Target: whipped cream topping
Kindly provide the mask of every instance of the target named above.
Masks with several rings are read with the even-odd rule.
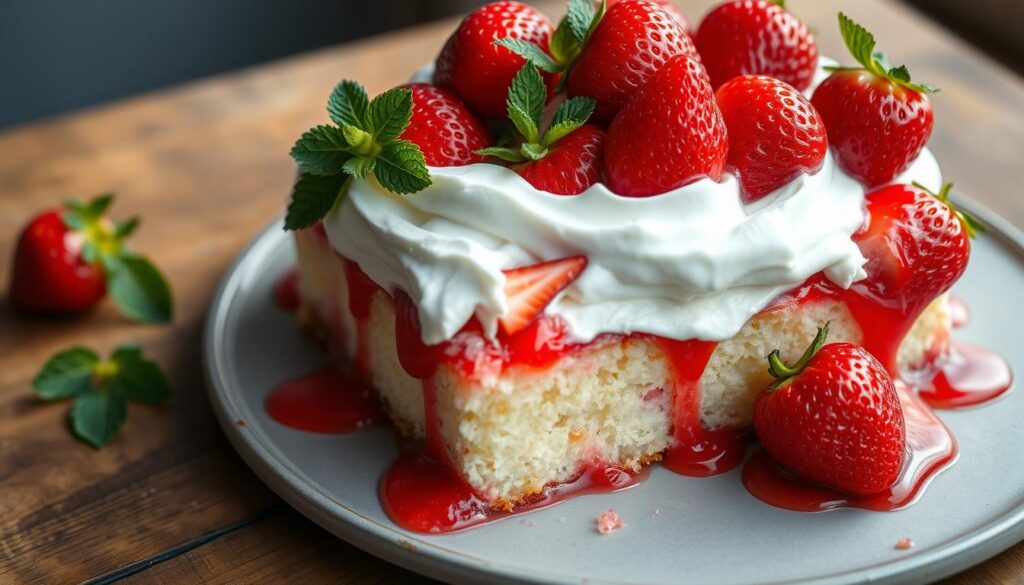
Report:
[[[559,196],[537,190],[513,171],[491,163],[430,169],[433,185],[411,196],[388,193],[372,178],[353,181],[343,202],[323,219],[329,239],[338,252],[359,264],[369,277],[387,290],[403,289],[417,305],[424,343],[435,344],[450,338],[475,315],[489,335],[496,335],[498,318],[507,312],[504,269],[579,255],[588,257],[587,269],[545,309],[568,323],[573,341],[588,342],[601,333],[645,332],[675,339],[724,340],[736,334],[746,321],[779,295],[821,271],[842,288],[863,277],[864,258],[850,236],[863,225],[865,190],[859,182],[844,173],[829,153],[819,173],[803,175],[752,205],[742,205],[737,178],[727,174],[720,183],[707,178],[655,197],[621,198],[599,183],[578,196]],[[897,182],[915,181],[938,191],[942,175],[933,156],[926,149]]]

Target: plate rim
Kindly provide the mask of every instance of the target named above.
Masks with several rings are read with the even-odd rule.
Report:
[[[203,372],[208,396],[222,430],[244,461],[266,485],[293,508],[334,535],[377,557],[423,575],[439,579],[457,579],[461,582],[539,583],[556,584],[587,582],[612,584],[620,581],[570,575],[497,563],[425,540],[438,537],[408,535],[395,526],[376,521],[347,506],[304,479],[300,473],[275,453],[268,438],[255,433],[252,426],[235,424],[243,419],[226,377],[223,336],[225,319],[250,264],[258,264],[266,252],[288,236],[283,232],[283,217],[279,216],[255,235],[236,256],[217,286],[205,322],[202,349]],[[874,583],[879,584],[897,584],[941,579],[988,559],[1024,539],[1024,501],[1023,497],[1013,509],[995,520],[924,552],[848,571],[788,582],[802,585]],[[984,237],[995,238],[1024,262],[1024,233],[992,210],[955,191],[950,198],[959,208],[971,214],[989,229]]]

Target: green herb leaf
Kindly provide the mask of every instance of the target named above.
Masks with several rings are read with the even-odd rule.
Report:
[[[333,90],[328,100],[327,108],[330,118],[339,126],[349,125],[361,128],[367,127],[367,113],[369,101],[365,89],[358,83],[348,80],[343,80]]]
[[[355,151],[368,149],[373,143],[373,139],[372,134],[354,126],[347,124],[341,127],[342,134],[349,147]]]
[[[130,254],[123,254],[107,264],[111,269],[107,276],[108,289],[122,313],[129,317],[140,321],[154,323],[168,323],[172,316],[172,299],[170,289],[166,280],[153,264],[143,257]]]
[[[125,238],[132,234],[138,226],[140,222],[140,218],[136,217],[133,217],[122,222],[118,222],[115,226],[115,237],[119,239]]]
[[[557,62],[539,47],[532,43],[523,40],[507,38],[494,41],[495,45],[504,47],[523,58],[528,62],[548,72],[555,73],[562,71],[565,68]]]
[[[539,130],[537,124],[529,114],[524,111],[517,105],[510,102],[507,105],[509,118],[522,136],[529,142],[537,142],[539,139]]]
[[[412,114],[412,92],[404,88],[394,88],[374,98],[369,105],[368,126],[376,141],[380,146],[399,137],[408,125]]]
[[[876,44],[873,35],[863,27],[848,17],[841,11],[838,16],[841,35],[846,45],[857,62],[867,69],[877,73],[873,54]]]
[[[96,353],[85,347],[75,347],[68,350],[61,352],[50,358],[33,379],[32,386],[35,395],[44,400],[52,400],[68,398],[88,389],[93,375],[93,367],[100,359]]]
[[[70,415],[74,434],[97,448],[104,446],[114,437],[126,418],[127,404],[126,397],[123,389],[115,384],[107,384],[100,388],[81,393],[76,397],[72,406]]]
[[[596,106],[596,101],[587,97],[579,96],[567,100],[559,106],[554,115],[550,127],[541,141],[548,147],[561,138],[569,134],[585,124],[592,114]]]
[[[95,197],[87,203],[88,215],[90,219],[95,219],[103,216],[114,200],[115,195],[108,192]]]
[[[166,376],[156,363],[144,358],[139,347],[132,345],[122,345],[116,349],[110,359],[117,365],[117,372],[112,382],[121,387],[128,398],[141,403],[151,405],[161,404],[171,397],[172,390]]]
[[[565,20],[573,36],[581,46],[587,37],[597,12],[597,8],[592,0],[570,0],[568,4]]]
[[[432,183],[428,172],[423,154],[416,145],[405,140],[394,140],[384,144],[381,151],[377,157],[377,163],[374,171],[375,175],[382,186],[393,193],[404,194],[411,193],[422,190]]]
[[[566,66],[572,63],[581,50],[581,45],[576,39],[569,27],[568,19],[563,19],[559,24],[555,31],[552,35],[549,44],[549,49],[553,58],[562,70],[568,67]]]
[[[520,122],[516,121],[516,116],[524,116],[533,122],[533,128],[538,128],[546,101],[547,93],[543,78],[536,67],[527,63],[515,74],[510,87],[507,102],[509,114],[513,121],[519,127]],[[521,110],[521,113],[512,114],[514,109]],[[530,140],[535,141],[536,137]]]
[[[364,178],[375,168],[375,159],[371,157],[356,156],[351,158],[344,164],[344,172],[356,178]]]
[[[346,160],[351,157],[348,144],[342,131],[338,128],[324,125],[320,125],[305,132],[295,144],[291,151],[291,155],[306,172],[324,176],[341,173]]]
[[[548,150],[544,145],[527,142],[521,145],[520,151],[527,159],[535,161],[540,160],[548,154]]]
[[[520,152],[504,147],[489,147],[474,151],[481,156],[486,156],[495,157],[508,162],[515,163],[520,163],[525,161],[524,157]]]
[[[340,196],[342,189],[350,178],[346,175],[342,174],[331,176],[319,176],[304,172],[294,186],[290,203],[286,212],[284,230],[294,230],[309,227],[324,217],[333,207]]]

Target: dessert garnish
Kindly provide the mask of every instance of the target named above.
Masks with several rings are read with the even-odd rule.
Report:
[[[512,335],[526,328],[538,317],[555,296],[571,284],[585,269],[587,262],[586,256],[578,256],[504,271],[507,278],[504,291],[509,307],[509,311],[498,320],[505,333]]]
[[[525,58],[544,71],[562,74],[559,89],[564,88],[569,97],[586,96],[595,99],[597,103],[593,119],[598,125],[607,125],[624,103],[650,79],[668,59],[678,54],[697,55],[692,41],[677,19],[656,2],[649,0],[630,0],[606,6],[603,1],[597,6],[590,0],[570,0],[566,15],[551,38],[549,48],[537,43],[526,43],[516,39],[502,39],[497,42]]]
[[[336,205],[351,178],[363,179],[372,173],[383,188],[394,193],[405,194],[421,190],[431,184],[423,153],[417,145],[400,137],[409,125],[413,112],[413,97],[411,89],[394,88],[370,100],[364,88],[354,81],[343,80],[333,90],[328,100],[327,111],[335,125],[319,125],[305,132],[292,147],[291,154],[303,171],[295,185],[285,219],[285,229],[292,230],[312,226]]]
[[[826,322],[798,362],[786,365],[777,349],[768,356],[769,370],[776,381],[758,396],[754,405],[753,425],[761,444],[780,464],[798,475],[855,495],[872,495],[892,486],[901,473],[906,445],[906,432],[902,409],[891,377],[879,361],[861,347],[847,343],[826,344],[829,326]]]
[[[813,174],[821,169],[826,155],[827,137],[824,125],[813,106],[793,86],[774,78],[762,75],[745,75],[732,78],[718,89],[715,96],[728,130],[728,151],[727,168],[738,176],[743,202],[752,203],[793,180],[802,173]]]
[[[518,133],[516,148],[494,146],[478,150],[478,154],[493,157],[511,164],[511,168],[539,190],[566,195],[579,194],[597,182],[601,174],[601,160],[604,132],[599,128],[587,122],[594,110],[595,101],[586,97],[575,97],[562,102],[555,111],[548,128],[542,134],[540,130],[544,107],[547,102],[547,91],[541,76],[536,67],[526,63],[515,76],[509,90],[507,102],[508,116]]]
[[[97,304],[109,292],[122,313],[129,318],[149,323],[166,323],[172,318],[172,297],[167,281],[151,262],[125,245],[125,241],[139,225],[140,219],[135,217],[119,222],[112,221],[106,214],[115,197],[110,193],[97,196],[88,202],[68,201],[63,209],[46,211],[32,219],[21,234],[16,247],[10,293],[11,305],[17,309],[34,313],[64,315],[84,312]]]
[[[892,181],[916,159],[931,135],[933,124],[933,112],[927,94],[939,91],[934,86],[913,82],[906,65],[892,66],[886,54],[876,50],[876,43],[872,34],[841,12],[838,18],[843,40],[860,67],[826,67],[832,74],[818,86],[811,100],[826,125],[830,144],[844,170],[859,179],[868,187],[878,186]]]
[[[716,89],[734,77],[742,75],[766,75],[787,83],[801,91],[806,90],[811,84],[818,63],[818,51],[814,37],[804,23],[787,10],[783,0],[736,0],[723,3],[709,12],[702,21],[695,37],[695,43],[711,80],[712,86]]]
[[[726,126],[713,94],[707,75],[698,58],[684,53],[667,60],[657,72],[618,113],[610,126],[605,143],[604,161],[607,184],[612,191],[622,196],[639,197],[657,195],[704,178],[719,181],[726,165],[728,146]],[[638,3],[642,0],[618,3],[613,8]]]
[[[73,399],[69,415],[72,430],[75,436],[99,449],[114,438],[126,418],[128,400],[148,405],[158,405],[170,398],[172,391],[165,375],[158,365],[144,357],[140,348],[134,345],[121,345],[115,349],[108,359],[104,360],[94,351],[86,347],[74,347],[56,354],[45,364],[32,381],[32,387],[36,396],[45,401]]]

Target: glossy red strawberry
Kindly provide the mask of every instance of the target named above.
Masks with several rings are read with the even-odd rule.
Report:
[[[440,167],[465,165],[482,161],[483,157],[475,152],[491,143],[485,127],[460,100],[444,89],[426,83],[416,83],[402,86],[412,91],[413,108],[410,122],[400,137],[420,146],[427,165]]]
[[[809,87],[817,67],[818,51],[814,37],[804,24],[778,2],[763,0],[735,0],[720,5],[706,15],[696,34],[695,43],[712,82],[712,87],[717,88],[737,75],[765,75],[779,79],[802,91]]]
[[[513,335],[524,329],[538,317],[557,294],[566,288],[581,275],[587,264],[587,258],[582,255],[504,271],[507,280],[504,289],[509,308],[507,313],[499,319],[500,326],[506,334]]]
[[[600,124],[608,124],[621,107],[660,70],[667,60],[677,55],[695,55],[696,51],[689,36],[676,19],[655,2],[648,0],[623,0],[610,6],[589,37],[568,73],[566,90],[569,96],[587,96],[598,101],[593,120]]]
[[[738,174],[743,202],[753,202],[793,180],[802,173],[813,174],[820,169],[826,156],[827,138],[824,125],[814,108],[796,89],[784,82],[765,76],[741,76],[734,78],[720,87],[716,93],[716,100],[721,111],[728,131],[728,166]]]
[[[692,30],[692,25],[686,15],[682,12],[680,8],[673,3],[672,0],[652,0],[677,21],[685,33],[690,34]],[[607,3],[608,7],[622,0],[609,0]]]
[[[526,60],[506,48],[493,43],[500,39],[512,39],[531,43],[546,52],[554,26],[548,18],[534,8],[518,2],[500,1],[488,4],[470,13],[447,41],[436,62],[435,82],[453,92],[475,112],[485,118],[500,118],[504,116],[506,95],[512,79]],[[554,79],[548,75],[548,82],[553,83]]]
[[[851,52],[863,68],[837,70],[815,89],[812,101],[826,125],[830,144],[842,168],[869,187],[891,182],[915,160],[931,135],[933,124],[932,107],[926,94],[935,91],[934,87],[911,82],[906,66],[890,67],[884,55],[876,52],[873,35],[840,13],[840,26],[843,37]]]
[[[80,313],[94,306],[110,291],[123,314],[138,320],[152,322],[165,322],[171,319],[172,305],[170,290],[165,279],[149,261],[127,249],[122,241],[139,225],[137,217],[117,224],[105,215],[114,197],[108,194],[97,197],[88,203],[70,202],[61,210],[50,210],[36,217],[26,226],[17,243],[11,281],[10,302],[15,309],[35,313],[58,315]]]
[[[728,147],[726,125],[716,104],[706,73],[698,60],[688,55],[678,55],[665,63],[661,69],[618,114],[610,126],[605,143],[604,161],[606,180],[610,189],[620,195],[637,197],[657,195],[706,177],[716,181],[720,179],[726,162]]]
[[[891,487],[899,477],[903,466],[906,438],[905,420],[893,380],[880,363],[863,348],[849,343],[835,343],[824,346],[829,328],[827,323],[798,362],[791,366],[784,364],[776,350],[769,357],[770,371],[778,380],[758,396],[754,403],[753,425],[762,445],[782,466],[799,476],[854,495],[863,496],[879,493]]]
[[[581,193],[601,178],[601,157],[605,134],[601,129],[587,122],[594,109],[594,101],[588,98],[578,97],[563,101],[555,111],[547,129],[542,134],[540,126],[547,97],[546,90],[536,66],[527,63],[515,77],[508,94],[508,110],[509,118],[517,132],[516,143],[511,147],[493,147],[481,149],[478,153],[505,161],[515,171],[537,189],[560,195],[573,195]]]
[[[82,250],[85,243],[84,236],[70,229],[64,222],[59,211],[48,211],[34,218],[23,231],[16,248],[10,294],[10,301],[13,307],[27,311],[52,314],[67,314],[83,312],[97,304],[106,294],[106,281],[104,269],[96,258],[91,263],[83,259]]]
[[[885,304],[907,311],[917,310],[951,287],[965,271],[970,255],[970,237],[983,228],[972,217],[955,209],[947,198],[951,186],[947,183],[937,195],[913,185],[890,185],[870,193],[867,198],[868,225],[853,237],[867,260],[865,267],[869,277],[853,285],[856,290]]]

